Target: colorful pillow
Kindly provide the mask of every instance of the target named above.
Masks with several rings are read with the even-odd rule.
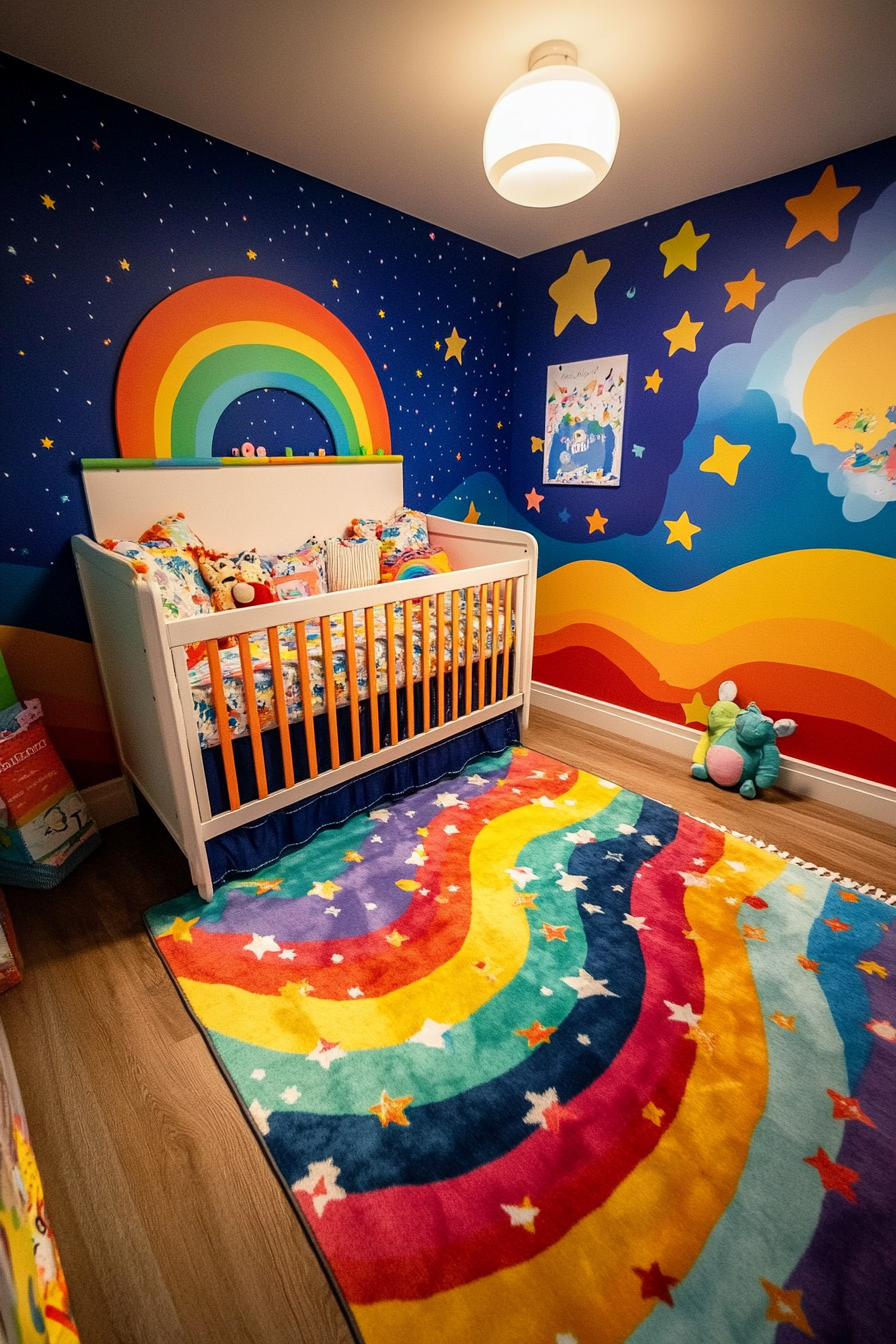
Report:
[[[295,598],[320,595],[326,588],[322,588],[319,573],[316,567],[300,570],[293,573],[270,578],[269,583],[280,600],[289,600]]]
[[[204,550],[204,545],[189,526],[183,513],[169,515],[162,519],[144,532],[138,539],[141,544],[161,542],[174,546],[181,551]]]
[[[346,539],[367,539],[379,541],[383,526],[382,520],[358,518],[353,519],[346,533]]]
[[[129,559],[134,570],[141,578],[154,581],[160,590],[165,617],[169,620],[211,612],[213,608],[209,593],[192,556],[174,546],[157,541],[145,544],[125,541],[107,541],[103,543],[106,548]]]
[[[394,553],[428,548],[429,544],[426,516],[422,513],[412,509],[400,508],[383,524],[380,536],[381,553],[384,559]]]
[[[381,566],[381,582],[387,582],[419,578],[453,572],[447,553],[441,549],[427,547],[419,550],[411,550],[395,553],[387,559],[383,559]]]
[[[216,611],[232,610],[236,606],[231,591],[235,582],[268,584],[268,576],[263,569],[255,550],[248,550],[235,555],[219,555],[204,551],[199,554],[199,566],[203,577],[211,592],[212,605]]]
[[[265,555],[261,557],[261,564],[270,580],[274,580],[287,576],[296,576],[313,568],[317,573],[319,586],[316,591],[320,593],[327,593],[327,555],[325,543],[312,537],[294,551],[281,555]]]
[[[356,588],[378,583],[380,576],[380,550],[378,544],[370,539],[351,539],[333,538],[327,540],[327,566],[329,591],[333,592]]]

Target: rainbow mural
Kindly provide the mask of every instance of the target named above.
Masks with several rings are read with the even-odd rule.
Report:
[[[124,352],[116,384],[115,411],[120,452],[123,457],[210,457],[216,422],[229,404],[242,394],[264,387],[294,392],[315,407],[328,424],[339,456],[391,451],[390,423],[382,390],[370,360],[357,339],[337,317],[308,296],[279,282],[243,276],[228,276],[201,281],[177,291],[153,308],[137,327]]]

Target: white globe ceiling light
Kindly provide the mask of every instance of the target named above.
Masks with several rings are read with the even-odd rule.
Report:
[[[488,119],[484,135],[483,156],[486,175],[497,192],[515,204],[541,208],[567,204],[588,194],[603,180],[613,163],[619,138],[619,112],[611,92],[599,78],[577,66],[577,49],[569,42],[551,41],[536,47],[530,55],[529,72],[510,85],[498,99]]]

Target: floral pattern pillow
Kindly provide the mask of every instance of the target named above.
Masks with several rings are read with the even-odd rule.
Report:
[[[156,541],[144,544],[126,541],[106,541],[106,548],[127,558],[136,574],[143,579],[155,582],[160,591],[166,619],[170,620],[212,612],[212,602],[193,557],[175,546]]]
[[[191,529],[183,513],[166,516],[143,533],[137,540],[141,543],[166,543],[182,551],[204,550],[204,544]]]
[[[294,551],[283,555],[265,555],[260,557],[260,562],[268,577],[276,588],[280,587],[276,580],[290,576],[297,576],[313,569],[318,575],[317,593],[324,593],[328,592],[327,577],[327,558],[326,543],[312,537]]]

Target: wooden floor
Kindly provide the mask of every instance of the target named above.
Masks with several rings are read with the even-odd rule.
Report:
[[[148,940],[141,918],[146,907],[187,891],[191,883],[185,861],[151,813],[106,830],[102,848],[53,893],[6,888],[26,967],[24,983],[0,998],[0,1011],[17,1069],[45,1191],[84,1344],[333,1344],[351,1339],[350,1331],[287,1197]],[[526,744],[683,810],[747,833],[850,877],[896,891],[896,829],[774,790],[751,802],[690,779],[687,762],[535,710]]]

